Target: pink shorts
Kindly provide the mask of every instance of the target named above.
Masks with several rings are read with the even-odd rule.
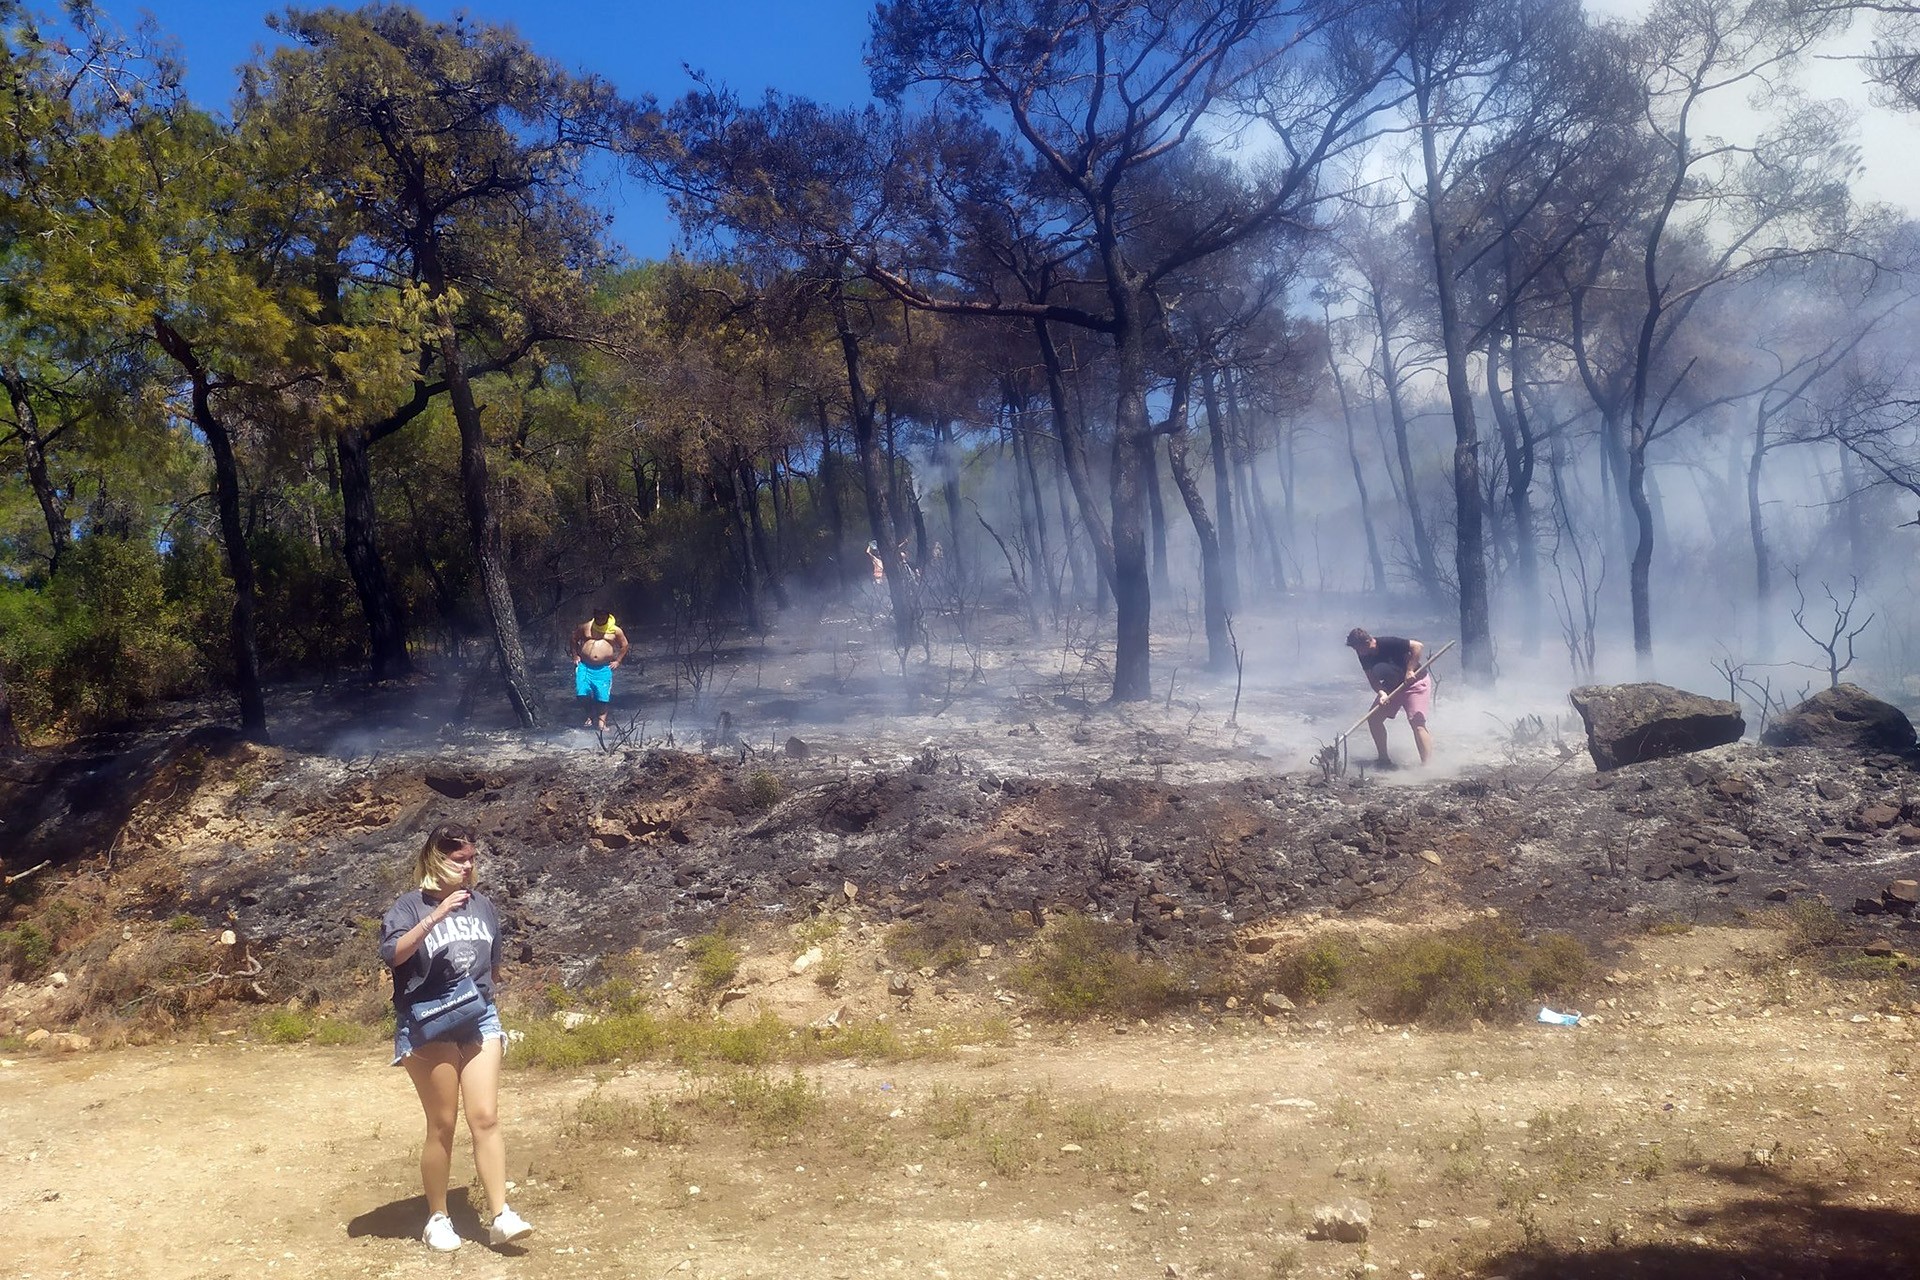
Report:
[[[1385,719],[1392,719],[1404,710],[1412,727],[1425,727],[1431,703],[1431,683],[1429,675],[1423,675],[1386,702],[1381,709]]]

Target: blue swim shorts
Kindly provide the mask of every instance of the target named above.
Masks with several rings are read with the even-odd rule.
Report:
[[[575,672],[575,691],[578,698],[591,697],[602,703],[610,702],[612,667],[593,667],[577,660]]]

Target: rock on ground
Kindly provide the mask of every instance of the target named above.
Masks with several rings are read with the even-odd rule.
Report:
[[[1570,699],[1586,726],[1589,750],[1597,769],[1605,770],[1740,741],[1746,726],[1736,703],[1712,698],[1650,682],[1609,686],[1586,686],[1571,690]]]
[[[1877,752],[1905,752],[1915,747],[1916,729],[1901,709],[1877,698],[1852,683],[1843,683],[1837,687],[1816,693],[1770,724],[1761,737],[1764,746],[1816,746]]]

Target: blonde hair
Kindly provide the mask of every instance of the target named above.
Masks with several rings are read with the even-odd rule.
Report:
[[[449,822],[438,825],[428,834],[416,857],[414,875],[418,887],[425,892],[441,892],[454,888],[474,889],[473,866],[470,862],[464,870],[457,870],[440,847],[444,844],[477,844],[475,833],[466,824]]]

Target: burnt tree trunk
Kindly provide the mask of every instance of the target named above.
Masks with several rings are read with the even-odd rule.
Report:
[[[1761,495],[1769,416],[1764,398],[1756,416],[1755,430],[1746,472],[1746,490],[1749,532],[1754,559],[1757,645],[1761,659],[1771,659],[1773,646],[1771,611],[1772,584],[1771,573],[1771,557],[1765,534]]]
[[[1114,573],[1114,545],[1105,519],[1093,490],[1084,429],[1069,409],[1062,362],[1046,321],[1035,321],[1035,331],[1048,383],[1049,401],[1056,438],[1060,441],[1064,474],[1077,502],[1083,527],[1093,548],[1100,580],[1110,584]],[[1067,513],[1063,503],[1063,521]]]
[[[242,515],[241,484],[231,434],[212,409],[212,374],[201,362],[192,345],[163,319],[156,317],[152,326],[160,345],[189,378],[191,411],[194,422],[207,441],[214,463],[216,504],[220,530],[235,598],[229,621],[229,640],[243,735],[250,741],[268,743],[264,690],[259,664],[256,621],[256,579]]]
[[[769,458],[769,492],[773,518],[772,559],[769,563],[769,575],[782,583],[789,563],[786,543],[791,533],[790,498],[786,491],[787,485],[784,448]],[[787,607],[787,600],[777,596],[777,602],[783,610]],[[784,585],[781,589],[784,596]]]
[[[1112,583],[1116,617],[1116,643],[1112,702],[1146,701],[1152,696],[1150,634],[1152,595],[1143,522],[1144,488],[1151,473],[1152,435],[1146,400],[1148,378],[1144,326],[1147,309],[1143,298],[1124,282],[1109,291],[1116,300],[1116,405],[1110,491],[1113,566]],[[1111,246],[1107,255],[1109,271],[1127,271]]]
[[[1038,574],[1044,582],[1053,616],[1058,619],[1062,605],[1060,581],[1053,568],[1045,504],[1035,462],[1029,410],[1024,403],[1017,403],[1015,397],[1010,397],[1008,402],[1013,424],[1012,430],[1016,461],[1020,468],[1023,491],[1030,495],[1033,511],[1036,561]]]
[[[501,531],[489,488],[488,460],[481,411],[473,395],[458,336],[451,326],[443,331],[439,344],[454,417],[459,430],[461,490],[469,537],[490,618],[495,650],[515,718],[523,729],[537,728],[543,719],[539,695],[528,676],[524,649],[505,563]]]
[[[405,676],[413,669],[407,649],[405,621],[398,594],[394,590],[377,545],[375,506],[367,434],[354,428],[336,433],[335,444],[339,460],[342,513],[342,551],[369,629],[371,674],[376,681]]]
[[[1277,591],[1284,591],[1288,588],[1282,544],[1275,529],[1271,506],[1266,497],[1256,468],[1248,466],[1242,469],[1250,481],[1251,495],[1245,505],[1257,518],[1259,532],[1264,534],[1271,563],[1273,588]]]
[[[1169,569],[1167,559],[1167,521],[1158,468],[1158,454],[1149,443],[1143,462],[1144,473],[1143,482],[1147,494],[1152,548],[1152,564],[1151,579],[1154,591],[1170,594]]]
[[[1400,373],[1388,340],[1384,304],[1376,291],[1372,298],[1377,322],[1381,334],[1380,351],[1383,385],[1385,389],[1399,470],[1401,500],[1407,510],[1423,594],[1431,601],[1439,601],[1441,577],[1435,553],[1422,510],[1411,455],[1408,420],[1400,391]]]
[[[761,577],[777,608],[785,611],[791,602],[768,550],[768,541],[759,502],[759,482],[757,472],[748,459],[737,455],[735,470],[739,499],[743,503],[752,544]]]
[[[14,433],[21,443],[24,473],[42,513],[50,541],[48,574],[55,575],[72,542],[72,527],[66,513],[65,497],[51,480],[46,458],[46,448],[59,433],[57,428],[51,435],[43,434],[26,379],[14,368],[0,368],[0,382],[5,386],[14,417]]]
[[[744,617],[743,621],[750,631],[759,632],[764,628],[760,605],[761,584],[760,563],[755,540],[747,516],[747,508],[750,501],[746,466],[736,450],[730,464],[721,469],[726,479],[728,514],[733,533],[733,541],[738,549]]]
[[[1226,420],[1220,410],[1213,369],[1202,370],[1201,385],[1209,435],[1210,453],[1214,474],[1215,503],[1225,607],[1230,613],[1239,611],[1239,572]]]
[[[219,522],[235,596],[229,631],[243,734],[251,741],[268,742],[263,682],[260,671],[257,638],[256,577],[242,517],[239,472],[230,432],[211,412],[209,384],[203,374],[193,376],[192,399],[194,420],[207,440],[214,461]]]
[[[936,425],[942,495],[949,524],[949,544],[946,555],[955,583],[964,582],[966,563],[962,544],[961,501],[959,478],[959,461],[950,420],[942,419]],[[931,560],[922,562],[931,567]]]
[[[890,502],[891,479],[871,401],[865,386],[860,344],[838,281],[830,288],[830,305],[845,365],[855,446],[865,491],[870,533],[886,565],[885,579],[894,620],[894,644],[903,668],[919,630],[916,604],[907,569],[899,552],[894,515]]]
[[[1430,93],[1424,82],[1416,87],[1426,188],[1425,204],[1434,266],[1435,297],[1445,358],[1446,383],[1454,428],[1455,565],[1459,604],[1461,666],[1468,683],[1489,687],[1494,678],[1477,427],[1467,363],[1466,336],[1459,315],[1453,248],[1454,230],[1442,215],[1443,194]]]
[[[831,425],[825,398],[815,400],[821,442],[820,481],[824,491],[832,538],[832,561],[836,586],[843,595],[848,583],[847,563],[844,552],[845,532],[845,518],[840,489],[838,460],[833,448]]]
[[[1176,378],[1167,426],[1167,446],[1170,470],[1194,527],[1200,551],[1202,575],[1203,615],[1208,644],[1208,670],[1217,673],[1233,670],[1234,664],[1228,621],[1221,538],[1207,510],[1202,493],[1189,465],[1187,435],[1189,376],[1183,369]]]
[[[1500,334],[1491,335],[1486,348],[1488,395],[1502,444],[1506,467],[1506,503],[1514,531],[1514,567],[1521,607],[1520,629],[1522,654],[1529,658],[1539,656],[1542,636],[1542,602],[1536,524],[1530,496],[1537,463],[1537,441],[1518,387],[1521,376],[1517,333],[1508,334],[1513,345],[1508,387],[1504,393],[1500,386]]]
[[[1384,592],[1387,588],[1386,571],[1371,510],[1369,492],[1359,451],[1351,404],[1330,342],[1327,349],[1329,367],[1335,387],[1344,425],[1348,457],[1358,496],[1360,516],[1367,548],[1373,591]]]
[[[14,756],[23,752],[23,744],[17,731],[11,706],[10,694],[4,671],[0,671],[0,757]]]

